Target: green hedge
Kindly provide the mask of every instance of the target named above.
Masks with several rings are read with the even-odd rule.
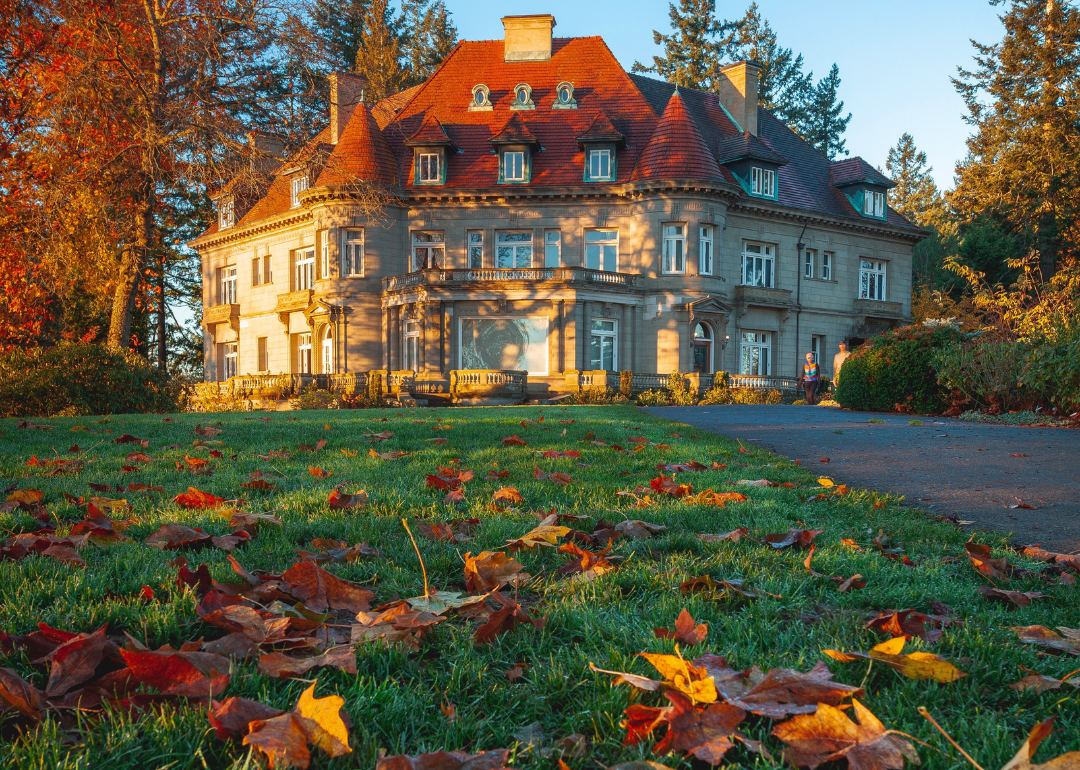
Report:
[[[929,414],[943,412],[947,407],[946,392],[939,383],[933,361],[937,351],[947,345],[961,340],[965,336],[951,327],[910,326],[887,332],[869,340],[845,361],[834,398],[844,407],[856,410]]]
[[[17,350],[0,357],[0,415],[8,417],[107,414],[174,411],[177,407],[170,393],[167,376],[134,352],[113,350],[97,344],[65,344],[50,349]]]

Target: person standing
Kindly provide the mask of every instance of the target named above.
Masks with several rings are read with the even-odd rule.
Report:
[[[806,363],[803,367],[803,373],[802,382],[806,396],[806,400],[809,405],[816,405],[815,399],[820,377],[820,368],[816,361],[813,352],[806,354]]]
[[[841,370],[846,360],[850,355],[846,343],[842,342],[839,345],[839,352],[834,357],[833,362],[832,381],[835,388],[838,384]]]

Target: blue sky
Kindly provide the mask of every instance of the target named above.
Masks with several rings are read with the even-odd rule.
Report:
[[[999,11],[985,0],[829,0],[758,0],[759,7],[778,35],[780,44],[803,53],[808,68],[821,78],[836,61],[840,69],[845,109],[854,115],[847,133],[847,150],[883,168],[889,148],[907,130],[926,153],[939,186],[951,188],[955,163],[964,156],[969,126],[963,122],[963,106],[950,81],[958,66],[972,66],[971,38],[987,44],[1002,39]],[[556,36],[601,35],[626,69],[637,60],[648,63],[659,50],[652,42],[652,30],[668,31],[668,3],[664,0],[503,0],[491,4],[465,0],[447,0],[463,39],[496,39],[502,37],[501,15],[551,12],[556,17]],[[717,0],[718,16],[740,18],[750,1]]]

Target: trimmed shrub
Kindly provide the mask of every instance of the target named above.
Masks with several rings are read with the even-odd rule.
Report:
[[[940,413],[946,409],[946,394],[939,382],[932,362],[937,351],[964,338],[960,332],[950,327],[909,326],[887,332],[869,340],[845,361],[834,397],[845,408],[868,411],[912,413]]]
[[[74,416],[175,411],[177,407],[167,375],[133,352],[110,349],[100,345],[79,343],[44,349],[16,350],[0,357],[0,414],[7,417],[24,416]]]
[[[632,397],[633,373],[629,370],[624,370],[620,372],[620,393],[628,402]]]

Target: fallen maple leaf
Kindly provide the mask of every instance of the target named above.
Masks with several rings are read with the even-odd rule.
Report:
[[[317,466],[309,466],[309,473],[313,478],[322,479],[332,476],[334,474]]]
[[[822,534],[822,530],[792,529],[787,534],[780,533],[768,534],[761,540],[774,549],[779,550],[794,546],[798,548],[806,548],[810,546],[817,535]]]
[[[492,496],[492,501],[496,503],[503,502],[514,504],[523,502],[523,498],[515,487],[502,487],[494,492]]]
[[[684,498],[684,502],[691,504],[708,505],[721,507],[725,507],[728,502],[743,502],[748,500],[747,496],[736,492],[727,492],[717,493],[711,488],[700,492],[693,496]]]
[[[683,644],[692,646],[704,642],[708,634],[708,624],[696,624],[689,612],[684,608],[677,617],[674,626],[674,631],[664,628],[653,628],[655,636],[662,639],[673,639]]]
[[[746,717],[745,711],[725,703],[712,704],[703,709],[697,708],[690,699],[678,692],[668,691],[665,695],[673,705],[664,712],[663,718],[667,725],[667,731],[664,737],[654,748],[654,754],[661,755],[676,752],[689,754],[710,765],[716,766],[722,764],[725,753],[734,746],[733,737],[743,740],[754,750],[759,750],[759,744],[745,738],[736,728]]]
[[[617,568],[609,559],[607,555],[610,551],[612,544],[609,540],[608,545],[601,551],[597,552],[584,551],[573,543],[565,543],[560,546],[558,551],[572,555],[574,559],[561,567],[556,573],[562,575],[579,574],[590,580]]]
[[[706,654],[694,661],[694,665],[702,667],[712,676],[718,692],[724,700],[747,711],[774,719],[778,719],[797,714],[812,713],[820,703],[838,706],[850,697],[861,697],[865,692],[860,688],[832,681],[833,675],[826,665],[819,661],[808,673],[790,669],[771,669],[764,674],[756,666],[744,671],[733,670],[721,656]]]
[[[927,641],[936,641],[941,635],[941,629],[927,629],[926,624],[936,622],[939,626],[951,623],[948,619],[937,616],[929,616],[918,611],[909,609],[886,614],[882,613],[867,623],[867,627],[895,638],[900,637],[908,638],[918,637]]]
[[[512,582],[518,584],[529,576],[523,573],[524,566],[504,552],[484,551],[473,557],[469,551],[465,555],[464,573],[466,582],[466,589],[473,594],[490,592]]]
[[[209,716],[210,723],[215,729],[216,737],[221,740],[238,739],[248,734],[250,723],[269,719],[286,713],[278,709],[246,698],[231,697],[222,703],[213,702]]]
[[[549,480],[561,486],[568,486],[572,481],[572,477],[570,474],[558,472],[550,473],[545,473],[537,467],[534,470],[534,478],[538,480]]]
[[[1043,626],[1036,625],[1024,627],[1010,627],[1018,636],[1021,642],[1027,644],[1033,644],[1057,651],[1080,657],[1080,629],[1073,629],[1062,627],[1058,627],[1059,634]]]
[[[750,535],[750,530],[744,527],[740,527],[724,534],[698,534],[699,539],[706,542],[736,542]]]
[[[660,525],[638,520],[625,520],[614,525],[614,531],[626,537],[642,539],[647,539],[660,534],[668,529],[665,525]]]
[[[683,484],[678,484],[673,477],[671,479],[661,474],[661,476],[650,480],[650,489],[660,494],[664,494],[679,498],[687,497],[693,495],[693,490],[692,486]]]
[[[120,654],[127,665],[133,678],[141,683],[155,688],[164,694],[191,697],[207,697],[216,695],[228,686],[230,665],[228,658],[210,653],[176,651],[168,648],[157,651],[141,650],[129,650],[121,648]]]
[[[991,600],[1011,605],[1017,607],[1026,607],[1030,605],[1032,601],[1039,599],[1047,599],[1052,597],[1040,592],[1024,592],[994,588],[989,586],[979,586],[978,589],[983,596]]]
[[[1080,673],[1080,669],[1073,671],[1059,679],[1043,675],[1030,669],[1020,666],[1021,670],[1029,675],[1010,685],[1010,689],[1022,692],[1030,690],[1039,693],[1056,690],[1067,684],[1076,688],[1080,688],[1080,677],[1072,675]]]
[[[1049,718],[1033,727],[1024,743],[1014,757],[1004,766],[1001,770],[1075,770],[1080,767],[1080,752],[1070,752],[1042,764],[1034,764],[1030,761],[1042,741],[1053,732],[1054,718]]]
[[[472,533],[479,524],[479,518],[473,518],[458,522],[444,522],[432,524],[420,523],[416,526],[423,537],[434,540],[453,542],[466,542],[470,540]]]
[[[357,672],[355,648],[347,646],[342,646],[331,649],[320,655],[303,658],[296,658],[276,652],[261,655],[257,664],[261,673],[276,678],[299,677],[316,668],[327,667],[335,667],[346,673],[355,675]]]
[[[298,562],[281,575],[281,579],[291,595],[303,603],[308,610],[319,613],[332,609],[352,612],[367,611],[374,596],[373,591],[343,580],[324,570],[312,562]]]
[[[771,733],[787,745],[783,756],[795,767],[815,768],[826,762],[847,758],[850,770],[902,770],[905,758],[914,764],[919,764],[918,754],[910,742],[887,731],[879,720],[857,700],[852,700],[857,722],[853,722],[841,709],[822,703],[813,714],[798,715],[774,727]]]
[[[516,435],[514,435],[502,438],[502,444],[505,446],[527,446],[527,442]]]
[[[315,682],[302,693],[293,711],[265,720],[257,720],[250,723],[248,733],[243,740],[243,745],[250,745],[264,753],[271,768],[298,767],[304,769],[310,765],[309,742],[331,757],[341,756],[352,751],[348,744],[348,730],[341,714],[345,700],[339,696],[314,697]]]
[[[173,499],[180,507],[190,509],[198,509],[218,506],[225,502],[224,498],[217,497],[211,494],[203,492],[193,487],[189,487],[188,492],[179,494]]]
[[[338,509],[362,508],[367,506],[368,496],[366,492],[362,490],[354,494],[347,494],[343,493],[338,490],[333,490],[328,497],[328,505],[331,510]]]
[[[370,456],[376,459],[387,460],[395,460],[408,455],[408,452],[399,451],[395,451],[380,453],[377,452],[373,449],[369,449],[369,456]]]
[[[533,618],[516,602],[502,595],[497,590],[488,595],[492,599],[502,605],[500,609],[490,614],[487,621],[476,630],[474,637],[479,645],[493,641],[498,635],[512,631],[518,624],[527,623],[542,631],[545,624],[544,619]]]
[[[511,554],[523,549],[531,549],[539,546],[552,547],[556,545],[559,538],[565,536],[571,531],[569,527],[556,524],[558,518],[554,515],[549,515],[536,527],[519,538],[507,542],[507,549]]]
[[[136,443],[142,446],[144,449],[148,447],[149,443],[149,439],[140,439],[128,434],[124,434],[118,438],[112,440],[112,443],[117,444],[121,444]]]
[[[757,599],[764,595],[780,598],[780,596],[747,587],[742,580],[736,579],[716,581],[708,574],[685,581],[680,586],[680,592],[684,594],[706,593],[711,594],[714,599]]]
[[[242,488],[259,491],[266,491],[279,489],[276,485],[263,479],[254,479],[250,481],[240,484]]]
[[[375,770],[461,770],[495,770],[506,767],[510,753],[510,750],[493,750],[472,755],[462,751],[441,751],[418,756],[402,755],[379,757],[376,761]]]
[[[824,654],[840,662],[851,662],[858,659],[875,660],[889,666],[908,678],[915,679],[929,679],[944,683],[951,683],[967,675],[945,659],[931,653],[919,652],[901,654],[906,642],[906,637],[900,636],[875,646],[868,653],[856,652],[843,652],[827,649],[823,650]]]
[[[203,438],[212,438],[223,433],[222,429],[208,425],[197,424],[196,428],[191,432]]]

